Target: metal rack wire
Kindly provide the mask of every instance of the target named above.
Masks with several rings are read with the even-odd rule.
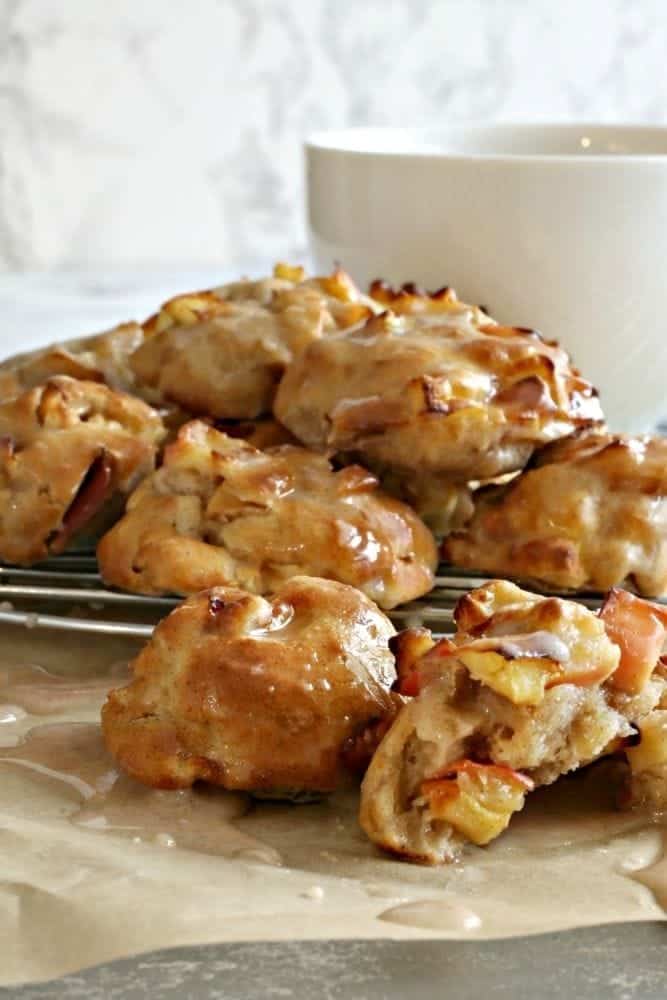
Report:
[[[142,638],[149,637],[155,625],[182,598],[142,596],[106,588],[99,573],[94,553],[78,551],[61,555],[29,568],[0,565],[0,624]],[[441,565],[432,591],[424,597],[390,611],[390,618],[398,628],[425,625],[437,633],[451,632],[453,627],[453,608],[463,593],[482,584],[488,578],[480,574],[464,573],[453,567]],[[601,606],[602,594],[550,592],[558,596],[573,598],[593,609]]]

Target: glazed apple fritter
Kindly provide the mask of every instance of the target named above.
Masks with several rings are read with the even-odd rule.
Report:
[[[456,635],[436,642],[426,629],[404,632],[394,639],[401,693],[414,696],[397,716],[372,759],[362,787],[360,823],[371,839],[383,848],[414,860],[435,864],[455,858],[466,841],[484,846],[505,829],[513,813],[522,808],[527,792],[633,742],[637,725],[646,725],[667,691],[667,674],[660,660],[665,638],[667,612],[624,591],[613,591],[599,616],[576,602],[534,595],[504,581],[494,581],[460,599],[455,612]]]
[[[48,554],[60,552],[85,530],[87,537],[108,526],[107,516],[114,517],[117,505],[154,466],[157,447],[165,432],[158,414],[141,401],[95,382],[75,380],[66,376],[55,376],[0,405],[0,560],[26,565],[45,558]]]
[[[444,542],[443,557],[452,563],[496,575],[509,575],[533,580],[559,588],[604,590],[626,582],[648,597],[667,593],[667,439],[594,433],[573,437],[549,446],[537,453],[525,473],[504,486],[484,489],[477,493],[475,515],[464,531],[452,535]]]
[[[460,302],[456,311],[431,315],[380,315],[352,328],[312,342],[290,365],[279,387],[274,407],[275,416],[309,447],[353,454],[378,471],[384,468],[400,474],[443,475],[458,483],[492,478],[522,468],[537,445],[571,434],[577,428],[601,421],[602,415],[595,391],[573,368],[565,352],[530,331],[496,325],[475,307],[464,307]]]
[[[98,556],[101,572],[107,583],[143,593],[190,593],[215,585],[236,585],[255,593],[271,593],[287,578],[304,573],[338,580],[358,587],[385,609],[426,593],[433,585],[437,554],[433,536],[409,507],[379,492],[376,478],[357,465],[334,471],[326,456],[288,445],[259,450],[241,439],[232,438],[199,420],[183,426],[176,441],[166,447],[162,467],[144,481],[128,501],[125,515],[100,542]]]
[[[178,403],[192,413],[227,419],[251,419],[270,411],[278,382],[289,362],[312,342],[330,331],[348,327],[371,315],[379,307],[360,293],[346,274],[338,269],[331,276],[307,279],[302,269],[277,264],[273,277],[256,281],[241,281],[212,290],[178,296],[164,304],[159,312],[144,324],[146,340],[131,357],[131,366],[138,382],[157,391],[164,400]]]
[[[347,741],[368,723],[393,711],[395,697],[389,692],[396,674],[388,641],[395,631],[387,618],[361,592],[340,583],[309,577],[292,577],[269,600],[235,588],[214,588],[188,599],[160,623],[133,665],[134,679],[128,686],[111,692],[101,714],[105,744],[128,774],[146,784],[161,788],[183,788],[200,779],[230,789],[289,795],[310,791],[325,792],[334,789],[342,773],[342,750]]]
[[[437,474],[430,470],[404,469],[381,463],[370,463],[381,478],[382,487],[391,494],[409,503],[437,536],[443,537],[465,526],[473,512],[472,492],[467,483],[453,482],[448,474]],[[378,279],[370,284],[369,295],[379,306],[397,315],[457,317],[469,315],[480,326],[494,322],[480,307],[473,307],[461,302],[452,288],[443,287],[434,292],[427,292],[414,283],[407,283],[395,289],[385,281]]]
[[[81,380],[103,383],[114,389],[131,392],[136,390],[133,375],[128,364],[129,357],[143,341],[144,333],[140,325],[130,322],[93,336],[70,340],[11,357],[0,363],[0,400],[4,401],[40,384],[50,377],[56,375],[64,375]]]

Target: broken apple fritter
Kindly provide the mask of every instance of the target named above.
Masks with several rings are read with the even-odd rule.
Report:
[[[363,783],[360,820],[365,832],[379,846],[407,858],[433,864],[455,859],[467,841],[484,846],[505,830],[513,813],[522,808],[527,792],[630,744],[666,696],[667,682],[660,658],[665,638],[667,613],[626,592],[615,592],[599,615],[572,601],[534,595],[498,579],[461,598],[455,612],[456,635],[436,642],[425,629],[402,633],[393,641],[400,681],[398,691],[412,698],[399,712],[372,759]]]

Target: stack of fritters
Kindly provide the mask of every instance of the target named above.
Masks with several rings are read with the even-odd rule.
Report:
[[[455,635],[437,639],[421,628],[397,635],[383,612],[427,593],[433,585],[438,553],[432,530],[444,536],[443,556],[456,565],[570,590],[612,588],[624,583],[648,597],[667,593],[667,442],[608,433],[596,393],[561,348],[530,330],[500,325],[445,287],[431,296],[410,284],[397,289],[376,281],[365,296],[343,271],[309,279],[302,269],[278,264],[272,276],[173,297],[145,322],[14,358],[0,366],[0,559],[27,564],[104,533],[97,550],[105,582],[136,593],[193,595],[162,622],[135,662],[133,682],[110,695],[103,712],[104,739],[124,769],[142,782],[167,789],[200,781],[263,794],[296,796],[333,790],[346,770],[370,763],[362,787],[361,824],[373,841],[400,856],[431,863],[454,859],[467,841],[482,846],[501,834],[531,789],[612,754],[623,760],[627,777],[620,796],[624,803],[660,814],[667,808],[667,669],[663,663],[667,610],[614,588],[598,615],[571,600],[534,594],[498,579],[463,597],[455,612]]]

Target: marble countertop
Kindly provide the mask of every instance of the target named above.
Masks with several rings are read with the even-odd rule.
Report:
[[[0,265],[22,268],[116,263],[215,261],[220,254],[235,264],[259,247],[281,256],[305,246],[301,141],[310,131],[347,126],[446,123],[488,120],[666,121],[667,75],[664,71],[667,23],[660,0],[570,0],[558,4],[545,0],[396,0],[363,4],[342,0],[202,0],[193,5],[144,0],[54,3],[43,0],[10,0],[0,5],[0,38],[3,114]]]

